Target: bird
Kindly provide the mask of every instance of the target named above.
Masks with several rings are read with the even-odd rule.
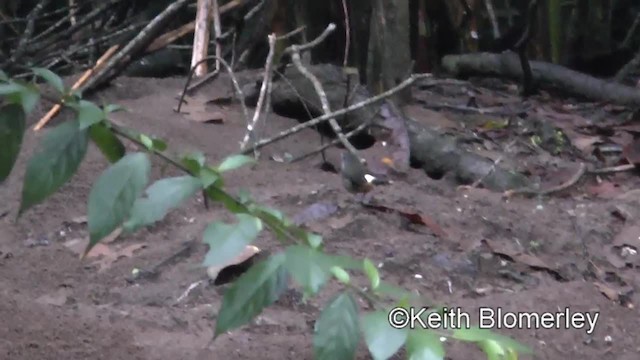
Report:
[[[389,184],[390,182],[378,178],[370,174],[364,164],[353,154],[347,151],[342,153],[341,160],[341,165],[340,172],[344,188],[349,192],[353,194],[362,195],[369,193],[375,185]]]

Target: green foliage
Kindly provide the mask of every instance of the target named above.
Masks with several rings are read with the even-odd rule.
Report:
[[[114,163],[121,159],[126,154],[126,149],[120,140],[104,122],[100,122],[90,127],[89,131],[89,135],[94,144],[98,147],[104,156],[112,163]]]
[[[216,322],[215,337],[245,324],[261,313],[263,309],[274,303],[287,288],[288,276],[284,267],[285,255],[277,254],[255,265],[240,277],[224,294],[222,305]]]
[[[303,289],[305,297],[317,295],[333,277],[345,288],[327,304],[317,320],[314,332],[313,346],[316,359],[354,359],[361,332],[368,349],[374,359],[389,359],[404,345],[409,359],[443,359],[445,353],[440,337],[445,337],[474,343],[486,353],[488,359],[517,360],[517,353],[530,351],[511,339],[480,329],[461,329],[446,333],[423,330],[395,329],[389,325],[386,311],[389,301],[406,308],[413,297],[411,293],[383,281],[380,273],[371,259],[357,260],[347,256],[330,255],[324,251],[322,237],[295,225],[279,210],[255,203],[247,191],[235,196],[225,191],[223,174],[255,162],[252,158],[242,155],[231,155],[215,166],[208,165],[205,155],[200,152],[187,154],[176,160],[163,153],[168,147],[163,140],[112,124],[108,119],[110,113],[125,110],[117,105],[106,105],[101,108],[89,101],[82,99],[79,93],[66,91],[60,78],[46,69],[34,69],[34,73],[60,92],[63,105],[76,110],[76,117],[47,131],[39,150],[28,160],[19,215],[46,199],[68,181],[77,170],[86,153],[89,139],[97,146],[110,163],[91,188],[88,203],[88,223],[90,242],[85,253],[120,226],[132,232],[162,220],[168,213],[202,191],[210,199],[222,205],[237,217],[234,223],[213,222],[204,230],[203,238],[209,247],[203,266],[221,266],[237,256],[267,228],[285,245],[284,250],[257,263],[230,285],[224,296],[215,327],[215,337],[248,323],[279,298],[288,287],[290,278]],[[0,72],[0,135],[0,183],[10,174],[19,153],[25,128],[25,115],[33,109],[40,97],[35,84],[13,81]],[[185,171],[187,175],[160,179],[147,188],[151,169],[149,154],[156,154]],[[375,306],[375,310],[364,314],[359,313],[356,296]],[[127,153],[120,136],[136,143],[143,152]],[[371,285],[364,290],[356,286],[357,275],[364,275]]]
[[[233,155],[228,157],[219,165],[217,169],[219,172],[223,172],[230,171],[255,162],[253,158],[243,155]]]
[[[443,360],[445,355],[445,351],[439,336],[433,332],[422,329],[414,329],[409,332],[406,345],[406,350],[409,360]]]
[[[126,221],[123,226],[127,231],[135,231],[145,226],[153,224],[158,221],[162,220],[170,210],[177,207],[190,198],[202,189],[201,183],[198,179],[191,176],[182,176],[180,177],[166,178],[157,181],[146,190],[146,197],[138,198],[134,203],[129,220]]]
[[[33,68],[32,70],[34,74],[42,78],[57,91],[62,95],[65,91],[64,84],[62,80],[59,76],[48,69],[44,68]]]
[[[71,103],[69,106],[75,110],[80,123],[79,126],[81,130],[88,128],[95,124],[100,122],[106,119],[106,115],[105,112],[92,102],[85,100],[81,100],[76,103]]]
[[[316,322],[313,342],[315,359],[320,360],[341,360],[354,359],[357,347],[360,337],[359,329],[358,308],[356,303],[352,296],[349,292],[342,292],[337,296],[324,308]]]
[[[238,256],[246,246],[255,240],[262,229],[262,221],[254,216],[246,214],[236,214],[238,222],[234,224],[227,224],[220,222],[211,223],[205,230],[204,235],[204,240],[210,247],[212,251],[208,252],[204,261],[204,266],[218,266],[229,260]]]
[[[86,251],[87,252],[102,239],[114,231],[129,215],[132,207],[148,183],[151,164],[148,156],[144,153],[134,153],[125,156],[102,173],[91,189],[88,202],[88,225],[90,237],[90,241]]]
[[[42,148],[28,161],[22,195],[21,206],[19,211],[20,215],[33,206],[43,201],[49,196],[55,192],[71,178],[77,170],[86,153],[88,142],[88,135],[86,130],[79,130],[77,120],[70,120],[59,125],[47,132],[43,140]]]
[[[14,104],[6,104],[0,108],[0,145],[4,148],[0,153],[0,184],[8,177],[12,170],[19,153],[25,130],[25,115],[21,106]]]
[[[390,325],[388,319],[388,312],[384,311],[377,311],[363,315],[361,319],[361,326],[365,341],[369,350],[374,360],[384,360],[388,359],[392,356],[404,345],[408,335],[408,328],[396,329]]]

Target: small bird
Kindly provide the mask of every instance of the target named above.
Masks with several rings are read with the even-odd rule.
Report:
[[[368,173],[366,166],[354,155],[348,151],[342,152],[341,165],[341,173],[343,184],[346,190],[354,194],[365,194],[369,192],[373,189],[374,185],[389,184],[390,181],[381,180]]]

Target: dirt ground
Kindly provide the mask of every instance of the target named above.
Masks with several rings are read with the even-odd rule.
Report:
[[[639,284],[636,269],[611,265],[611,246],[617,234],[640,214],[640,194],[632,190],[639,184],[635,174],[617,173],[620,197],[592,196],[584,189],[595,181],[591,178],[571,188],[568,193],[543,199],[515,197],[506,201],[501,194],[478,189],[462,191],[446,178],[437,181],[414,169],[405,180],[374,190],[376,200],[417,211],[442,226],[447,236],[436,236],[428,227],[406,226],[399,217],[361,207],[342,187],[339,175],[319,169],[319,155],[291,165],[270,160],[271,155],[302,154],[318,146],[318,135],[310,130],[265,148],[258,165],[229,173],[227,182],[232,190],[249,189],[259,202],[281,209],[293,217],[314,204],[335,211],[310,226],[323,234],[330,252],[370,258],[381,265],[382,277],[435,301],[474,313],[480,307],[501,308],[508,311],[553,312],[569,307],[572,312],[599,312],[595,333],[588,335],[584,329],[535,329],[497,330],[534,348],[534,359],[637,359],[640,348],[637,311],[632,290]],[[27,132],[17,168],[0,190],[0,315],[0,359],[312,359],[312,322],[336,286],[330,286],[320,297],[302,305],[292,291],[250,325],[225,335],[208,347],[223,290],[205,282],[181,298],[190,285],[207,278],[201,263],[208,247],[201,243],[193,254],[167,267],[156,280],[127,282],[133,268],[147,269],[177,251],[185,241],[199,238],[206,225],[215,219],[228,219],[228,215],[217,205],[206,211],[198,198],[168,215],[165,221],[135,234],[118,238],[111,246],[147,245],[138,251],[99,268],[92,260],[80,261],[68,244],[87,235],[86,226],[74,219],[86,214],[86,203],[91,184],[108,165],[93,145],[77,175],[59,192],[15,221],[26,160],[33,152],[42,133]],[[181,151],[202,150],[213,163],[237,150],[245,126],[238,105],[223,106],[225,124],[204,124],[189,121],[172,111],[184,79],[121,79],[95,99],[124,105],[131,111],[113,115],[116,121],[169,140],[170,148]],[[471,346],[447,342],[449,359],[481,359],[485,356]],[[265,136],[292,126],[295,120],[272,115]],[[264,250],[277,251],[280,246],[266,231],[255,244]],[[226,94],[228,84],[219,81],[202,90],[216,96]],[[528,162],[527,156],[520,154],[504,164]],[[33,124],[46,109],[42,108],[30,120]],[[626,223],[616,214],[627,213]],[[160,176],[160,166],[155,166],[155,176]],[[358,358],[369,358],[364,350]],[[617,291],[625,292],[620,300]]]

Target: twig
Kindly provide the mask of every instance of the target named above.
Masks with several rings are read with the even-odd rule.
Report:
[[[479,178],[470,185],[464,185],[457,188],[467,190],[476,188],[479,184],[480,184],[490,175],[494,172],[497,167],[497,165],[503,160],[505,153],[518,141],[516,140],[515,140],[506,145],[506,146],[503,153],[495,160],[490,169],[486,174]]]
[[[218,0],[213,0],[212,9],[213,14],[214,34],[215,38],[218,39],[221,37],[222,33],[221,28],[220,11],[219,7]],[[222,56],[222,49],[220,43],[216,41],[215,50],[215,54],[218,58]],[[215,66],[215,71],[220,71],[220,61],[216,59]]]
[[[265,104],[264,103],[267,91],[270,87],[272,76],[272,70],[273,60],[275,53],[275,49],[276,37],[275,33],[268,35],[269,52],[266,61],[264,75],[258,100],[252,120],[247,126],[247,132],[241,143],[241,150],[245,149],[250,139],[252,140],[252,145],[255,145],[255,136],[254,131],[260,117],[261,111]],[[257,148],[254,152],[254,156],[258,158],[258,151]],[[264,110],[268,112],[268,109]]]
[[[343,109],[320,116],[305,122],[286,130],[271,138],[258,141],[254,147],[244,150],[243,153],[246,154],[252,152],[254,148],[259,149],[265,146],[297,133],[307,128],[316,126],[321,123],[330,119],[353,112],[367,106],[385,99],[412,84],[416,81],[422,79],[432,78],[432,74],[428,73],[421,74],[414,74],[396,86],[384,92]],[[434,79],[433,82],[440,82]]]
[[[212,10],[212,0],[198,0],[197,4],[196,25],[194,33],[192,57],[191,62],[191,66],[195,68],[195,76],[199,77],[204,75],[208,72],[207,61],[200,61],[207,57],[210,33],[210,21]]]
[[[345,45],[344,56],[343,67],[347,67],[349,55],[350,43],[350,28],[349,13],[347,5],[346,0],[342,0],[343,11],[345,19]]]
[[[32,9],[27,18],[28,20],[26,28],[22,35],[15,51],[11,57],[9,61],[9,65],[13,65],[20,61],[25,52],[34,30],[35,26],[35,21],[38,16],[42,10],[46,7],[51,0],[42,0]]]
[[[620,46],[620,48],[627,48],[630,44],[637,30],[640,25],[640,13],[638,13],[632,25],[629,29],[626,36],[625,37]]]
[[[156,35],[172,18],[177,12],[189,2],[189,0],[177,0],[167,7],[157,16],[117,54],[110,59],[107,64],[97,72],[95,76],[90,79],[82,88],[83,92],[103,82],[107,82],[117,75],[121,69],[125,67],[137,56],[146,49],[148,45],[152,42]]]
[[[76,90],[82,86],[95,72],[101,68],[105,61],[106,61],[118,50],[118,45],[114,45],[104,53],[101,57],[96,63],[94,67],[88,70],[72,85],[71,90]],[[45,116],[40,119],[33,129],[34,131],[38,131],[43,127],[59,112],[62,107],[62,104],[55,104],[49,111]]]
[[[582,177],[586,172],[586,166],[584,163],[580,163],[578,171],[569,179],[563,183],[557,186],[551,187],[547,189],[539,190],[528,188],[524,188],[505,191],[503,195],[508,198],[516,194],[539,196],[551,195],[550,194],[565,190],[576,184]]]
[[[311,81],[321,101],[323,111],[326,115],[331,113],[330,105],[322,85],[315,75],[313,74],[302,64],[300,56],[300,51],[304,49],[309,49],[318,44],[337,28],[332,22],[327,27],[323,33],[316,39],[307,44],[301,45],[292,45],[284,51],[290,53],[293,63],[297,67],[301,74]],[[337,136],[344,147],[355,156],[360,159],[357,151],[344,135],[339,125],[334,117],[331,117],[328,121]]]
[[[289,163],[293,163],[307,158],[314,155],[322,152],[332,146],[336,145],[340,143],[340,139],[334,139],[328,143],[323,145],[312,151],[294,158],[288,161]],[[362,131],[372,123],[372,121],[368,121],[361,124],[353,130],[345,134],[345,137],[349,138]]]
[[[492,0],[484,0],[487,11],[488,14],[491,21],[494,39],[499,39],[500,37],[500,33],[499,26],[494,9],[492,2]]]
[[[636,165],[632,164],[624,164],[626,165],[621,165],[617,166],[601,168],[598,169],[588,170],[587,173],[592,174],[606,174],[620,172],[630,171],[636,169]]]

